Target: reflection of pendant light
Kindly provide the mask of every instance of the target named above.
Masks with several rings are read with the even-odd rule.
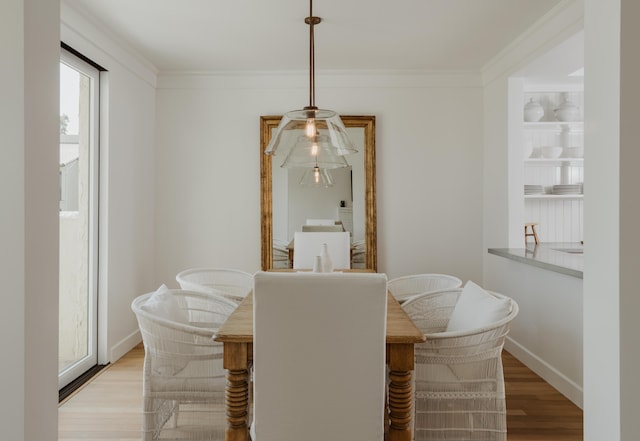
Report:
[[[315,76],[314,53],[314,26],[321,22],[321,17],[313,17],[312,8],[313,0],[310,0],[310,13],[304,22],[310,26],[310,34],[309,105],[300,110],[287,112],[283,117],[275,133],[265,151],[266,155],[275,155],[278,150],[289,152],[281,167],[313,167],[319,165],[321,169],[344,167],[349,165],[341,156],[357,152],[338,114],[330,110],[318,109],[315,105]]]
[[[334,182],[332,177],[328,170],[324,169],[320,169],[317,165],[312,168],[307,169],[299,182],[300,185],[304,187],[322,187],[327,188],[333,186]]]

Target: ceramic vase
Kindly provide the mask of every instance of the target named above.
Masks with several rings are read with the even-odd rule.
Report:
[[[578,106],[574,105],[569,99],[565,98],[558,108],[557,107],[554,111],[556,118],[560,121],[567,122],[578,121],[580,117],[580,112]]]
[[[314,274],[315,273],[323,272],[322,263],[322,257],[320,256],[315,256],[313,270]]]
[[[537,122],[541,120],[544,115],[544,109],[540,103],[531,98],[528,103],[524,107],[524,121],[529,122]]]
[[[333,268],[333,263],[330,256],[327,243],[323,243],[321,246],[321,254],[322,272],[333,272],[334,266]]]

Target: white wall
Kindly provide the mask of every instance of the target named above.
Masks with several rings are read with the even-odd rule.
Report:
[[[550,271],[490,254],[487,259],[487,269],[485,273],[485,285],[496,291],[513,298],[519,305],[519,314],[513,323],[504,348],[580,407],[583,407],[583,331],[583,280],[578,278]]]
[[[522,177],[513,178],[514,169],[522,175],[522,155],[519,150],[515,156],[508,146],[523,141],[511,139],[510,126],[515,124],[521,139],[522,116],[518,113],[516,123],[508,111],[514,104],[510,93],[517,89],[522,93],[522,80],[510,77],[525,66],[582,29],[583,6],[580,0],[563,2],[553,15],[542,20],[496,58],[484,71],[484,162],[485,166],[483,196],[485,211],[483,222],[484,252],[484,283],[486,287],[513,297],[521,304],[520,315],[513,323],[507,347],[526,364],[578,405],[582,405],[583,398],[582,357],[582,284],[580,280],[514,262],[486,253],[487,248],[506,248],[515,243],[523,243],[522,226],[523,204],[521,191],[509,191],[516,181],[521,189]]]
[[[0,6],[0,51],[3,55],[3,68],[0,74],[0,94],[3,98],[0,104],[0,131],[3,135],[2,144],[3,159],[0,163],[0,202],[2,209],[0,220],[0,234],[3,245],[0,249],[0,279],[6,292],[12,294],[3,296],[3,306],[0,310],[0,333],[14,338],[4,338],[1,343],[2,353],[14,355],[3,359],[3,375],[0,379],[0,388],[6,396],[12,396],[13,400],[0,400],[0,422],[8,439],[24,440],[25,366],[25,251],[24,197],[25,193],[25,160],[24,75],[25,52],[23,39],[25,18],[23,12],[24,0],[9,0]]]
[[[640,69],[640,55],[637,50],[637,42],[640,37],[637,22],[640,15],[640,5],[635,0],[615,0],[611,1],[585,0],[585,122],[588,128],[585,138],[585,172],[588,176],[589,186],[585,199],[585,254],[585,290],[584,294],[585,316],[585,441],[608,439],[628,441],[636,440],[640,431],[640,421],[637,415],[637,399],[640,394],[640,384],[637,380],[637,373],[640,369],[640,348],[637,343],[640,327],[638,316],[640,309],[637,284],[640,215],[637,202],[637,192],[640,182],[637,166],[640,162],[637,137],[638,104],[640,89],[637,80]]]
[[[61,40],[109,71],[101,76],[101,174],[100,253],[99,322],[101,329],[100,362],[115,361],[139,342],[138,326],[130,307],[133,297],[157,288],[154,271],[155,259],[155,159],[155,70],[127,49],[126,45],[104,34],[64,2],[61,6]]]
[[[422,272],[450,273],[465,279],[481,280],[482,206],[481,193],[482,171],[482,94],[478,75],[437,74],[411,75],[340,74],[317,72],[317,104],[345,114],[376,115],[378,269],[391,277]],[[159,76],[157,98],[157,225],[156,236],[158,281],[175,285],[175,274],[184,268],[203,265],[233,267],[252,272],[260,269],[259,116],[278,114],[304,106],[308,75],[304,73],[275,73]]]
[[[621,378],[620,279],[620,130],[620,4],[619,0],[604,3],[585,0],[585,123],[587,130],[585,137],[585,172],[588,176],[589,186],[585,195],[585,285],[584,289],[585,387],[585,410],[584,415],[585,441],[592,441],[604,439],[621,440]],[[599,167],[589,167],[590,160],[597,163]],[[637,431],[634,436],[625,439],[637,439]],[[590,121],[598,124],[590,127]]]
[[[0,250],[0,272],[4,294],[0,315],[3,361],[0,389],[4,398],[0,406],[0,422],[4,438],[14,440],[57,440],[57,314],[50,313],[57,310],[58,264],[58,156],[57,152],[59,123],[58,112],[58,3],[44,0],[8,0],[0,5],[0,50],[3,55],[3,66],[0,81],[0,125],[2,136],[2,159],[0,163],[0,201],[2,208],[0,219],[1,245]]]
[[[640,178],[637,167],[640,162],[640,155],[637,130],[638,115],[637,104],[640,100],[640,87],[637,81],[640,76],[640,55],[637,49],[637,43],[640,39],[640,30],[637,25],[640,14],[640,4],[636,1],[622,0],[621,5],[621,36],[620,141],[620,316],[621,412],[621,440],[634,440],[640,432],[640,421],[637,414],[637,399],[640,394],[640,384],[637,380],[637,374],[640,370],[640,347],[637,342],[637,337],[640,333],[640,324],[637,317],[640,310],[640,298],[638,294],[637,274],[638,268],[638,249],[640,249],[640,208],[638,204],[637,191],[640,186]],[[599,281],[589,293],[589,300],[599,297]],[[597,375],[590,377],[590,382],[598,382]],[[600,109],[599,118],[603,116],[604,111]],[[588,318],[597,320],[597,316],[589,316]],[[595,266],[599,266],[599,261],[594,261]],[[597,356],[594,350],[590,356]],[[609,197],[601,193],[599,197]],[[601,202],[596,199],[595,204]],[[605,178],[603,174],[600,179]],[[596,53],[591,54],[596,57]]]

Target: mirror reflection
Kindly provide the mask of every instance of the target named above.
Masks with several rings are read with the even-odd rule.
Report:
[[[348,232],[351,244],[350,257],[350,267],[356,269],[376,269],[375,182],[375,116],[341,116],[342,120],[358,152],[345,157],[350,166],[329,170],[333,184],[329,187],[308,186],[308,180],[303,180],[303,175],[310,172],[305,168],[286,168],[279,166],[286,155],[270,156],[264,155],[264,150],[279,123],[280,116],[261,118],[262,230],[262,266],[263,270],[289,268],[293,267],[295,248],[294,235],[298,232]]]

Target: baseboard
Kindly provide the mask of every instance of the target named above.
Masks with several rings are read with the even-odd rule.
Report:
[[[582,409],[583,407],[583,388],[543,360],[509,337],[507,337],[505,344],[504,349],[515,357],[576,405]]]
[[[119,342],[112,346],[110,353],[110,362],[113,363],[126,354],[141,342],[142,338],[139,330],[136,330],[128,336],[123,339]]]

